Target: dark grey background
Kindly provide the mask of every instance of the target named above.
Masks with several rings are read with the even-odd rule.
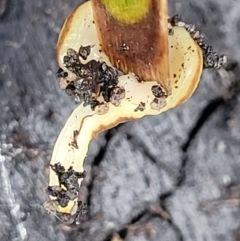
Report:
[[[114,129],[103,133],[91,143],[89,153],[85,161],[87,176],[81,190],[82,199],[89,205],[89,212],[84,222],[79,226],[66,226],[47,213],[42,206],[48,198],[44,191],[48,184],[48,166],[53,146],[59,132],[75,105],[59,88],[55,73],[57,69],[55,57],[55,46],[60,28],[65,18],[80,1],[47,0],[35,1],[17,0],[0,0],[0,109],[1,138],[0,175],[0,241],[36,240],[41,241],[71,240],[102,241],[111,240],[114,235],[119,234],[122,240],[133,241],[157,240],[166,241],[240,241],[240,104],[239,84],[240,38],[240,0],[183,0],[169,1],[171,14],[180,13],[184,20],[197,26],[207,37],[207,42],[220,52],[229,55],[229,63],[224,70],[204,70],[200,85],[193,97],[184,105],[159,116],[147,117],[137,121],[121,125]]]

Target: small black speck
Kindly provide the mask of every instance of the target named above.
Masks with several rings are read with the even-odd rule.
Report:
[[[140,102],[138,106],[134,111],[134,112],[141,111],[141,112],[145,110],[145,108],[146,104],[144,102]]]
[[[126,43],[123,43],[123,44],[119,46],[119,52],[123,53],[127,51],[128,49],[129,51],[129,46],[126,45]]]

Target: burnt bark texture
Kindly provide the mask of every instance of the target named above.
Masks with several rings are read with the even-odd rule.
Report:
[[[54,144],[58,134],[69,115],[76,105],[60,88],[55,74],[58,68],[55,57],[55,47],[59,31],[66,17],[81,1],[45,0],[37,1],[5,0],[0,2],[0,106],[1,110],[0,121],[0,241],[7,241],[56,241],[74,240],[99,241],[135,240],[170,241],[240,241],[240,80],[239,76],[240,48],[240,1],[201,0],[169,1],[170,15],[180,14],[183,20],[194,25],[206,35],[206,41],[221,53],[228,54],[229,62],[222,70],[205,70],[198,88],[192,98],[185,104],[158,116],[144,118],[140,120],[124,124],[101,134],[92,142],[84,165],[87,175],[81,188],[81,197],[88,205],[88,213],[84,221],[78,226],[66,226],[44,210],[43,204],[48,198],[45,190],[48,185],[49,162]]]

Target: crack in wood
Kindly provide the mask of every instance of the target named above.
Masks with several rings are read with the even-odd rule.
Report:
[[[167,166],[164,162],[160,162],[162,161],[156,159],[145,144],[144,143],[143,141],[142,141],[138,138],[128,133],[125,133],[127,140],[130,140],[133,144],[134,142],[134,148],[140,151],[141,151],[142,155],[144,156],[152,162],[150,163],[152,163],[165,171],[170,175],[174,175],[174,173],[172,169]]]
[[[221,97],[220,97],[213,100],[205,107],[200,116],[196,122],[195,126],[193,127],[189,133],[188,138],[184,144],[182,146],[182,150],[185,154],[187,152],[189,147],[196,136],[201,130],[203,126],[213,114],[218,108],[219,106],[224,104],[224,99]]]
[[[166,193],[162,195],[161,195],[159,199],[160,199],[160,204],[158,205],[162,207],[161,208],[169,215],[169,218],[165,220],[171,225],[171,226],[177,235],[179,241],[183,241],[184,239],[183,233],[182,233],[180,229],[175,223],[172,216],[171,216],[169,211],[168,210],[166,203],[167,199],[173,195],[174,193],[174,191]]]

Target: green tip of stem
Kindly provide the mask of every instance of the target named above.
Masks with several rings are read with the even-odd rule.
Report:
[[[106,8],[107,11],[116,19],[120,22],[127,24],[133,24],[138,22],[142,20],[148,13],[151,0],[102,0],[103,3]]]

